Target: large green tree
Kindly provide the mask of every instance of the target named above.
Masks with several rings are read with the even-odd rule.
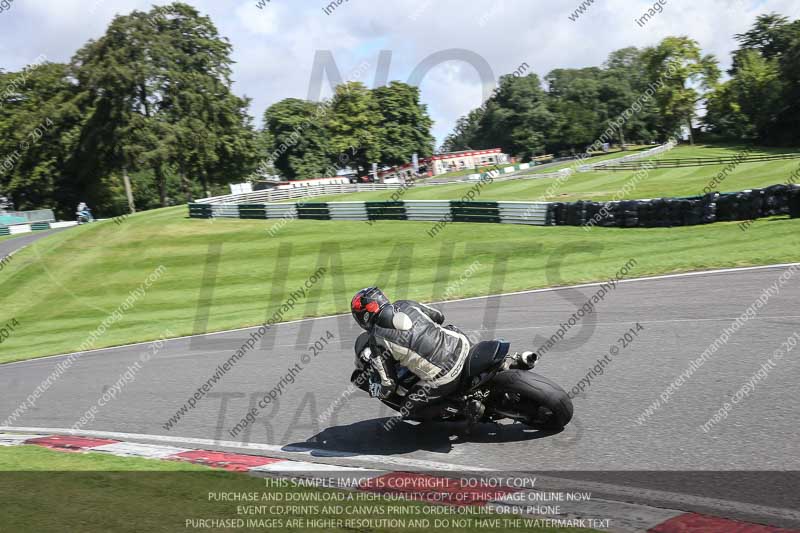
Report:
[[[91,110],[85,142],[102,161],[99,167],[115,172],[149,169],[154,177],[161,205],[168,205],[168,168],[177,169],[183,191],[190,195],[188,180],[192,178],[202,183],[202,189],[207,190],[209,181],[227,182],[235,178],[227,170],[244,170],[253,163],[255,135],[246,113],[247,101],[232,94],[230,77],[231,47],[228,41],[220,37],[211,20],[185,4],[177,2],[166,6],[156,7],[148,12],[135,11],[128,15],[116,17],[101,38],[88,44],[76,54],[73,67],[81,88],[84,105]]]
[[[553,127],[554,117],[547,105],[547,96],[541,85],[538,75],[532,73],[525,76],[508,75],[500,77],[499,86],[493,95],[478,112],[471,113],[460,123],[463,131],[459,134],[463,140],[458,140],[476,149],[500,147],[506,152],[526,158],[543,151],[548,131]],[[445,142],[451,146],[458,137],[452,137]],[[469,134],[470,139],[464,137],[465,132]]]
[[[484,107],[480,107],[472,110],[468,114],[457,119],[452,133],[446,136],[440,149],[445,152],[449,152],[467,150],[482,148],[483,140],[480,135],[480,128],[481,122],[484,112]]]
[[[418,153],[420,157],[429,157],[433,152],[434,139],[430,132],[433,122],[427,112],[427,107],[420,102],[420,92],[419,88],[397,81],[393,81],[387,85],[377,88],[372,91],[382,117],[380,142],[381,148],[381,162],[385,164],[394,165],[404,164],[411,160],[413,154]]]
[[[604,88],[603,72],[600,68],[593,67],[582,69],[557,69],[550,72],[545,79],[549,88],[550,103],[549,107],[555,118],[555,125],[548,138],[549,147],[561,150],[576,146],[584,147],[590,145],[597,139],[599,127],[608,116],[606,102],[601,99],[601,92]]]
[[[593,144],[614,124],[614,139],[624,144],[627,139],[649,139],[657,137],[656,111],[654,102],[639,101],[648,84],[642,51],[632,47],[612,52],[604,66],[579,69],[554,69],[545,78],[547,90],[542,89],[538,76],[531,74],[524,77],[504,76],[497,91],[484,105],[458,120],[452,133],[445,138],[443,150],[455,150],[500,147],[518,156],[527,157],[544,152],[570,152],[581,151]],[[626,119],[620,126],[618,118],[624,114]],[[636,113],[625,113],[635,104]]]
[[[348,82],[337,86],[328,113],[327,129],[330,136],[331,152],[341,166],[350,166],[362,172],[368,172],[372,164],[380,162],[383,150],[382,141],[384,137],[381,126],[383,119],[378,102],[373,93],[360,82]]]
[[[98,183],[90,172],[70,173],[69,169],[80,164],[75,159],[84,120],[82,110],[76,103],[77,87],[69,78],[66,64],[45,63],[22,71],[0,74],[0,86],[3,90],[0,96],[0,151],[4,158],[0,167],[0,191],[12,199],[18,209],[54,208],[62,215],[73,211],[79,197],[88,191],[96,189]]]
[[[327,103],[316,103],[294,98],[290,98],[279,101],[268,108],[264,115],[265,130],[268,131],[270,144],[264,157],[287,179],[311,178],[323,176],[329,166],[330,149],[326,131],[327,111]]]
[[[635,47],[629,47],[612,52],[604,65],[599,98],[605,108],[606,127],[613,124],[618,134],[618,141],[622,144],[635,140],[648,141],[660,137],[657,133],[658,117],[654,101],[641,97],[646,93],[648,81],[646,75],[642,51]]]
[[[357,81],[338,85],[332,98],[319,103],[292,98],[285,99],[269,107],[264,115],[264,134],[267,141],[260,168],[264,173],[270,165],[288,179],[311,178],[331,174],[337,169],[348,167],[364,174],[370,170],[372,163],[383,165],[397,165],[409,162],[415,152],[424,158],[432,154],[434,140],[430,132],[433,123],[420,99],[419,88],[393,80],[389,85],[370,90]]]
[[[720,73],[717,60],[713,55],[703,55],[698,42],[687,37],[667,37],[656,46],[645,51],[644,58],[647,71],[650,81],[656,84],[655,99],[661,117],[663,130],[670,133],[677,133],[683,125],[688,128],[690,140],[693,143],[693,122],[697,112],[697,108],[705,96],[705,91],[710,91],[719,79]]]
[[[735,36],[741,47],[733,52],[733,65],[730,71],[731,79],[719,85],[709,98],[707,115],[705,121],[710,132],[718,137],[735,140],[745,140],[767,144],[781,144],[796,145],[800,138],[797,125],[800,120],[800,108],[798,104],[800,93],[800,21],[791,22],[787,17],[773,13],[759,16],[749,31]]]
[[[762,57],[767,60],[780,58],[790,47],[794,38],[792,25],[787,17],[775,13],[759,15],[749,31],[734,36],[740,45],[739,49],[733,52],[733,64],[729,74],[735,75],[741,66],[746,54],[751,51],[755,51]]]

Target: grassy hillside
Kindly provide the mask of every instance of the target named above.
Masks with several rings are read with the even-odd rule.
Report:
[[[703,189],[713,177],[724,170],[725,165],[651,170],[625,198],[629,199],[642,198],[694,196],[703,193]],[[601,170],[574,174],[558,189],[556,195],[549,201],[611,200],[637,172],[633,171],[614,172]],[[720,192],[737,191],[785,182],[794,171],[800,168],[800,159],[751,163],[743,163],[730,172],[718,188]],[[493,183],[482,187],[480,199],[517,201],[542,199],[557,178],[523,179]],[[411,188],[403,195],[403,199],[458,199],[472,188],[472,183]],[[697,146],[693,147],[680,147],[656,157],[670,158],[734,156],[742,147],[715,147]],[[393,191],[378,191],[316,198],[313,201],[380,200],[389,199]],[[754,150],[753,155],[764,153],[785,153],[789,150]],[[542,170],[542,172],[551,172],[561,167],[568,168],[571,163]],[[603,159],[619,157],[616,153]]]
[[[602,155],[597,155],[581,160],[578,164],[582,165],[620,158],[639,152],[645,151],[656,147],[652,145],[645,145],[643,146],[635,146],[629,147],[624,152],[619,149],[614,149],[606,153],[599,152]],[[543,168],[525,172],[536,174],[548,173],[568,168],[572,168],[578,163],[574,160],[571,160]]]
[[[185,206],[134,214],[119,225],[109,221],[76,227],[41,239],[16,255],[0,274],[0,306],[3,325],[15,318],[19,324],[0,346],[0,363],[75,350],[159,267],[164,272],[139,300],[90,345],[95,348],[160,338],[168,330],[174,335],[194,334],[198,308],[208,313],[207,332],[261,323],[307,280],[320,262],[331,270],[284,319],[347,311],[352,292],[378,281],[392,297],[409,297],[425,301],[441,299],[446,292],[450,298],[542,287],[558,282],[545,276],[547,260],[564,255],[566,246],[582,243],[596,246],[592,252],[569,256],[560,273],[563,283],[594,281],[613,275],[630,257],[639,261],[631,276],[729,266],[754,265],[800,260],[800,220],[777,219],[758,221],[745,233],[733,223],[670,229],[594,229],[458,223],[449,224],[433,239],[426,234],[432,223],[402,222],[289,221],[273,238],[267,233],[274,221],[219,219],[212,222],[188,218]],[[220,250],[215,291],[201,298],[205,265],[215,249]],[[504,253],[510,258],[504,283],[492,286],[492,266]],[[461,276],[477,260],[480,265],[464,283],[458,283]],[[290,269],[285,284],[281,284],[278,265],[282,262]],[[403,260],[398,267],[384,267],[391,257]],[[449,273],[439,270],[440,263],[449,267]],[[277,258],[282,245],[285,262]],[[326,252],[334,252],[332,267]],[[452,245],[452,259],[446,256]]]

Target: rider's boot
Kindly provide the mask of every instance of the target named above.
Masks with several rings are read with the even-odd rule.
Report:
[[[466,429],[466,434],[471,434],[473,429],[481,422],[485,413],[485,406],[479,399],[472,399],[467,401],[464,412],[467,424]]]

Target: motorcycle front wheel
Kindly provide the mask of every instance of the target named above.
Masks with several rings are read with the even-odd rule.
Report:
[[[536,429],[558,430],[566,426],[573,417],[573,405],[566,392],[558,385],[545,377],[530,371],[518,370],[508,370],[497,374],[491,381],[492,391],[492,410],[496,413],[522,422]]]

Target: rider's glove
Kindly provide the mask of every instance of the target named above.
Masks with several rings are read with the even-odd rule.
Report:
[[[374,380],[370,382],[369,389],[370,396],[374,398],[383,399],[387,398],[392,392],[392,388],[384,385],[379,381],[374,381]]]
[[[359,357],[363,364],[369,364],[371,360],[372,356],[372,352],[370,347],[366,347],[359,353]]]

